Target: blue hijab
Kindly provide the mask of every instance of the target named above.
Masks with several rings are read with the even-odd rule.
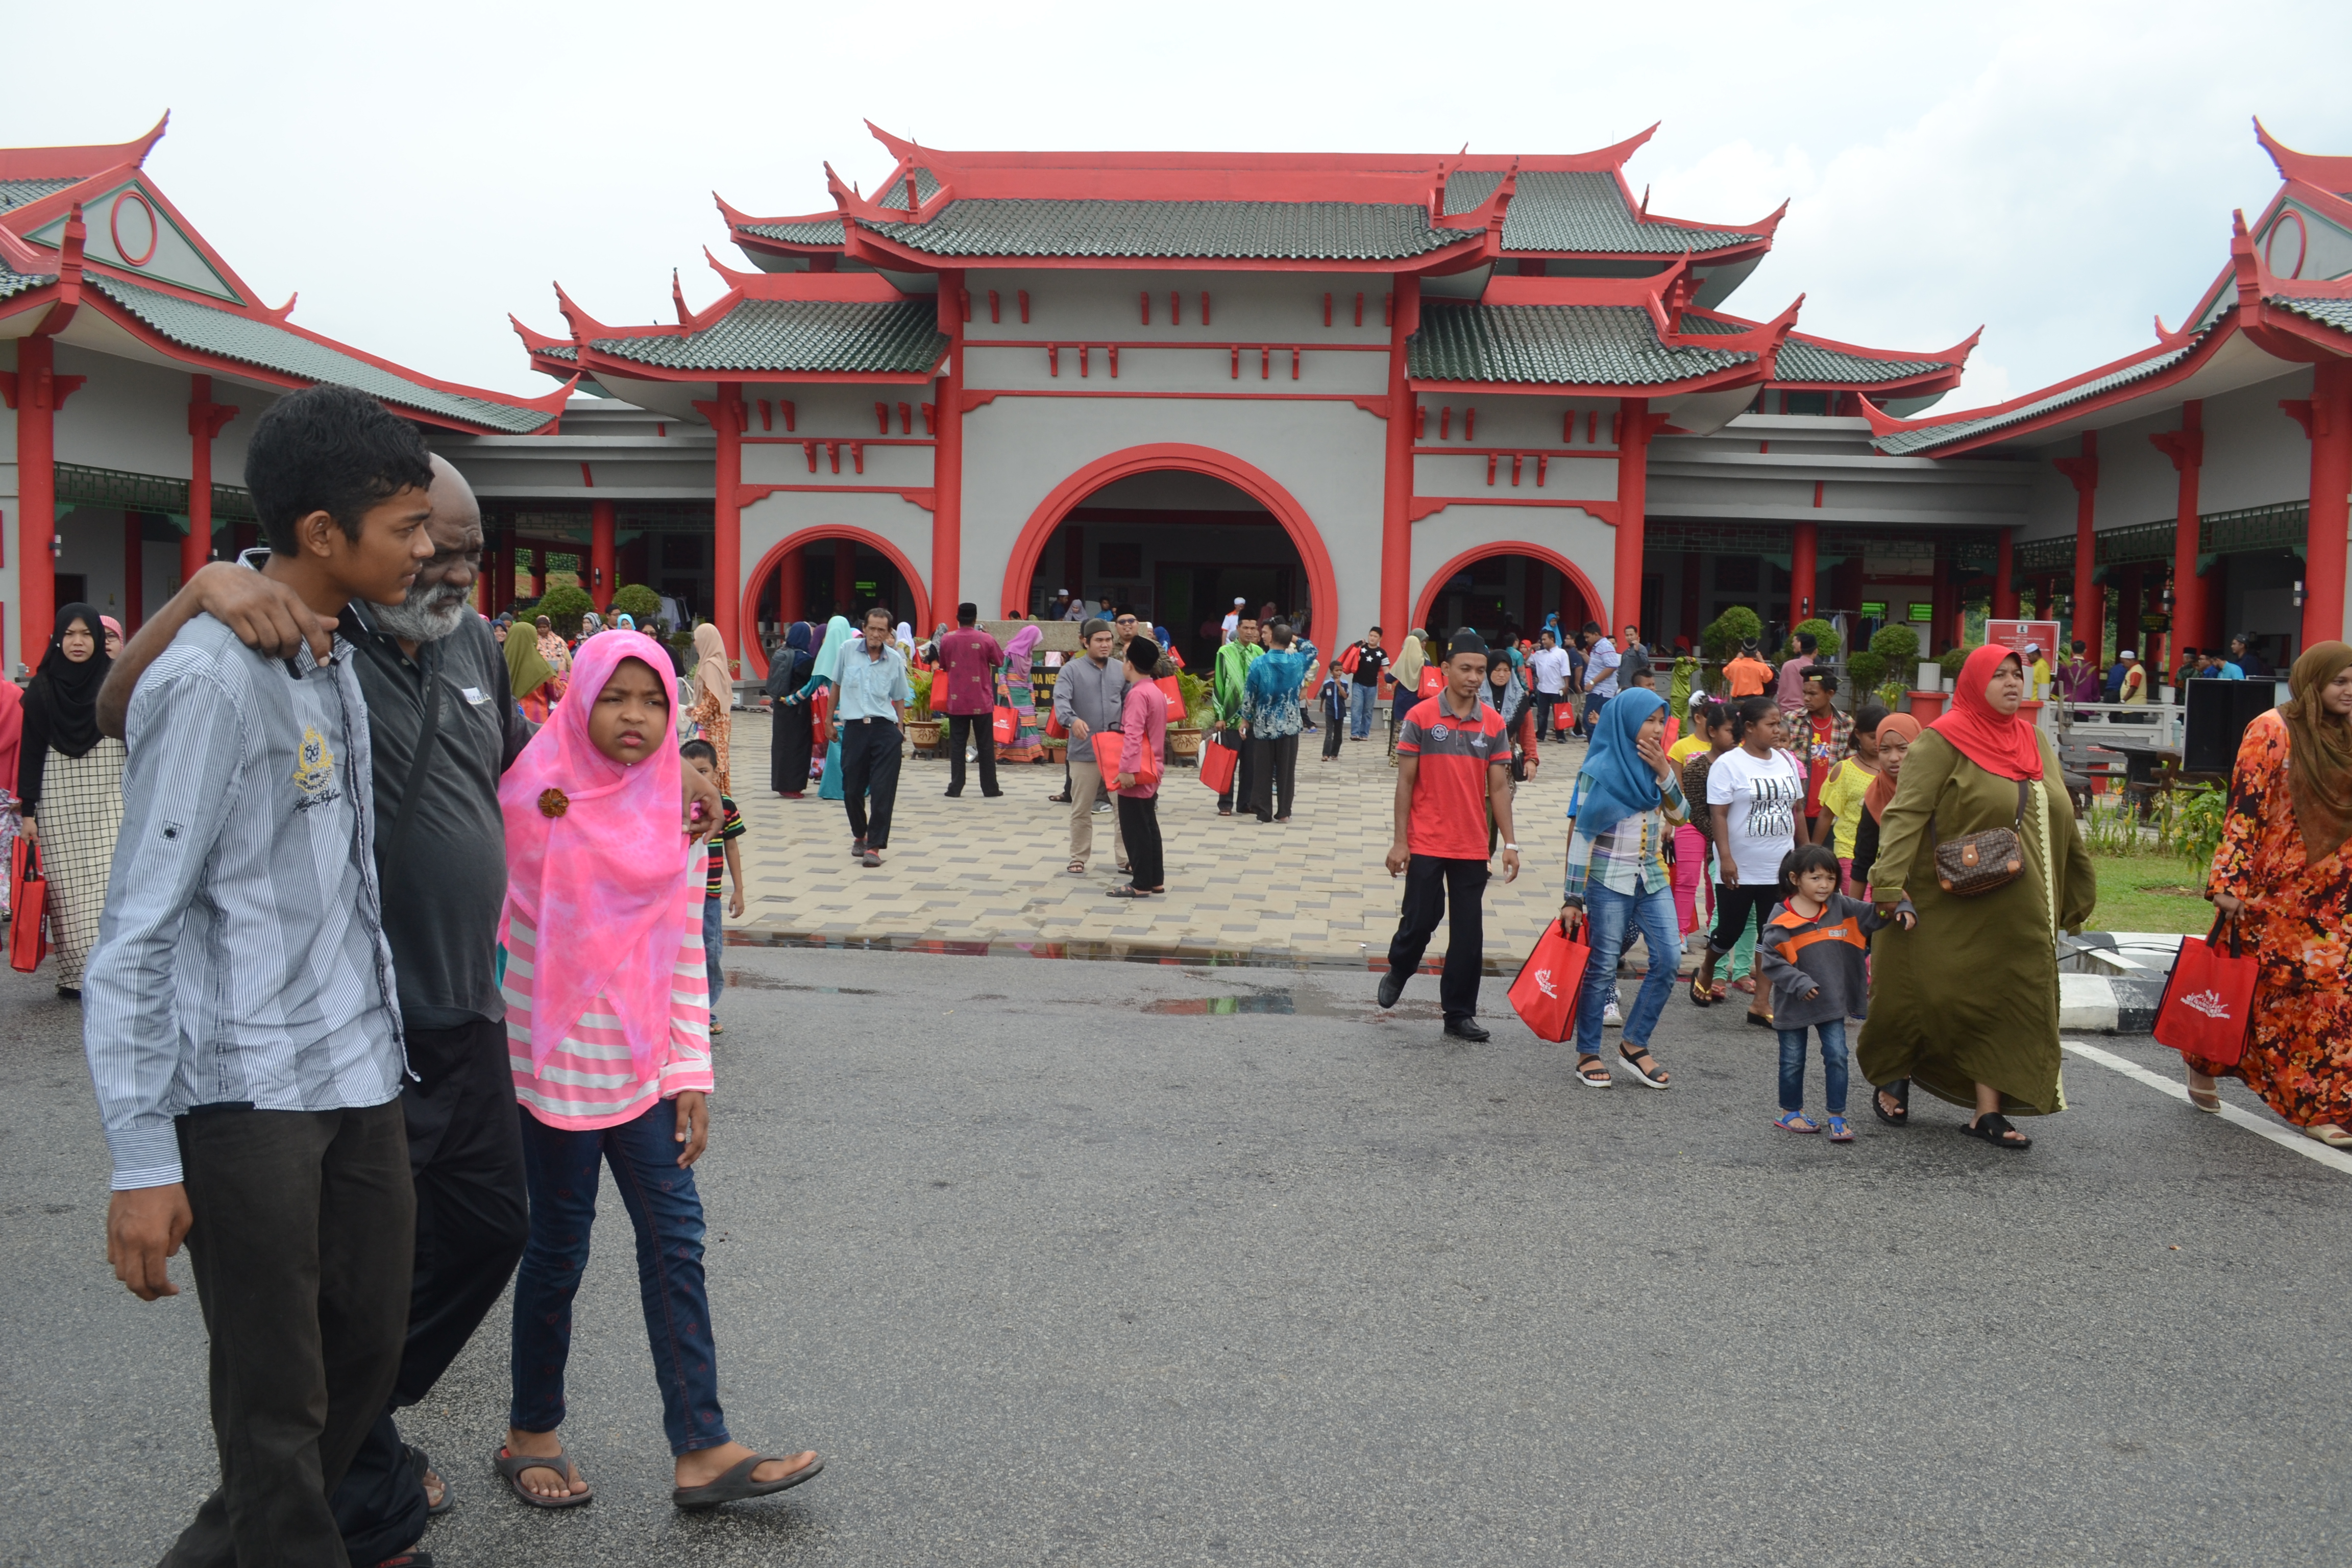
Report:
[[[1650,715],[1665,708],[1665,700],[1652,689],[1637,688],[1621,692],[1603,706],[1598,719],[1595,735],[1580,769],[1579,803],[1573,831],[1595,838],[1627,817],[1660,807],[1662,797],[1657,775],[1642,759],[1636,748],[1637,732]]]

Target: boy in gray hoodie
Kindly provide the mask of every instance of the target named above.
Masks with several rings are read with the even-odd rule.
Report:
[[[1822,845],[1804,845],[1785,857],[1779,874],[1782,902],[1773,907],[1756,948],[1759,975],[1771,986],[1771,1016],[1780,1039],[1780,1115],[1775,1124],[1793,1133],[1814,1134],[1822,1128],[1803,1114],[1805,1052],[1808,1027],[1817,1030],[1822,1052],[1832,1142],[1853,1141],[1844,1119],[1849,1071],[1844,1021],[1866,1016],[1868,936],[1889,922],[1874,906],[1839,892],[1842,871],[1833,851]],[[1916,922],[1916,912],[1906,898],[1891,918],[1908,931]]]

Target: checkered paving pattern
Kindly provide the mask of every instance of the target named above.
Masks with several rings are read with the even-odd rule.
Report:
[[[1160,796],[1170,893],[1137,902],[1113,899],[1110,816],[1097,816],[1090,870],[1069,875],[1068,807],[1045,798],[1062,787],[1059,766],[1012,763],[1000,769],[1001,798],[982,798],[973,766],[961,798],[946,799],[947,763],[910,758],[902,770],[889,847],[878,870],[853,861],[844,806],[809,794],[795,803],[767,791],[770,721],[763,713],[737,712],[732,735],[734,796],[745,820],[746,918],[728,923],[755,941],[770,938],[1021,946],[1071,943],[1113,957],[1123,952],[1351,964],[1383,956],[1395,925],[1401,885],[1385,871],[1395,785],[1381,731],[1322,763],[1319,732],[1302,737],[1295,820],[1269,826],[1244,813],[1223,818],[1190,766],[1172,769]],[[1513,813],[1525,866],[1517,884],[1490,883],[1485,923],[1488,963],[1512,972],[1545,921],[1557,912],[1565,858],[1565,812],[1581,742],[1546,745],[1537,779],[1519,786]],[[1441,926],[1426,962],[1442,959],[1446,933]]]

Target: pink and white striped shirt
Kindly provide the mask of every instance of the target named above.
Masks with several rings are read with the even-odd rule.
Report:
[[[517,1100],[541,1122],[566,1131],[592,1131],[626,1122],[644,1113],[656,1100],[714,1087],[709,1042],[708,976],[701,937],[704,893],[698,879],[681,876],[674,928],[678,934],[667,1038],[650,1078],[641,1078],[609,1005],[600,992],[570,1035],[533,1071],[531,1001],[537,932],[509,902],[501,936],[508,954],[502,986]]]

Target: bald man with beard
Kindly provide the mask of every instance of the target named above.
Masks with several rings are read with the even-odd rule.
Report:
[[[432,1511],[447,1506],[446,1487],[421,1452],[402,1443],[392,1410],[420,1401],[451,1363],[503,1291],[528,1238],[526,1190],[502,1001],[495,970],[496,930],[506,890],[506,861],[498,784],[532,733],[513,700],[502,651],[472,603],[485,542],[479,506],[462,475],[435,456],[428,530],[435,550],[401,605],[352,603],[335,629],[262,573],[223,562],[207,564],[130,641],[100,696],[100,727],[119,736],[136,681],[187,621],[207,612],[262,653],[285,658],[304,639],[324,658],[336,628],[352,647],[372,739],[377,858],[385,934],[392,949],[412,1079],[402,1095],[416,1200],[415,1256],[406,1341],[392,1399],[331,1494],[350,1563],[362,1566],[409,1561]],[[707,794],[705,824],[719,819],[716,793],[688,768],[688,801]]]

